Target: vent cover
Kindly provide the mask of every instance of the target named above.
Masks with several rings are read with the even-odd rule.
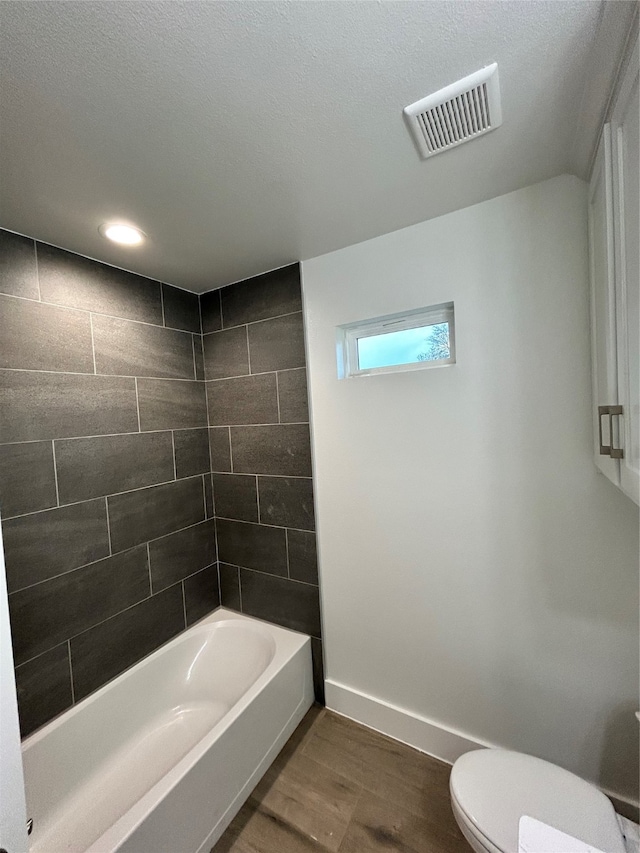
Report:
[[[497,62],[486,67],[404,108],[404,114],[421,156],[426,158],[476,138],[498,127],[502,122],[498,70]]]

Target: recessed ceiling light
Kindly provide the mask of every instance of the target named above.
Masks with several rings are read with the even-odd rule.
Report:
[[[122,245],[133,246],[139,245],[143,242],[146,235],[139,229],[133,226],[121,223],[105,223],[99,227],[100,233],[107,238],[112,241]]]

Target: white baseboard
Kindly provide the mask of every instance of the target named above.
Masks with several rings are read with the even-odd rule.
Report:
[[[404,709],[331,680],[325,680],[325,688],[327,708],[452,765],[460,755],[472,750],[485,747],[495,747],[499,745],[484,742]],[[638,805],[604,789],[605,794],[611,799],[617,812],[638,823]]]
[[[334,711],[421,751],[451,764],[461,755],[471,750],[494,745],[482,742],[409,711],[358,691],[337,682],[325,680],[326,706]]]

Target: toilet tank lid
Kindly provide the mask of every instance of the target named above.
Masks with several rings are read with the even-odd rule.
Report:
[[[469,822],[498,849],[511,853],[518,850],[518,831],[520,816],[527,815],[607,853],[625,853],[623,838],[612,804],[597,788],[574,774],[546,761],[521,753],[497,749],[483,749],[466,753],[455,762],[450,779],[451,794]]]

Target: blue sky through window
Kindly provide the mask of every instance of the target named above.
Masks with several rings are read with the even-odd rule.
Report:
[[[358,338],[358,366],[361,370],[405,364],[450,357],[448,346],[444,352],[441,347],[442,335],[448,341],[448,323],[441,323]]]

